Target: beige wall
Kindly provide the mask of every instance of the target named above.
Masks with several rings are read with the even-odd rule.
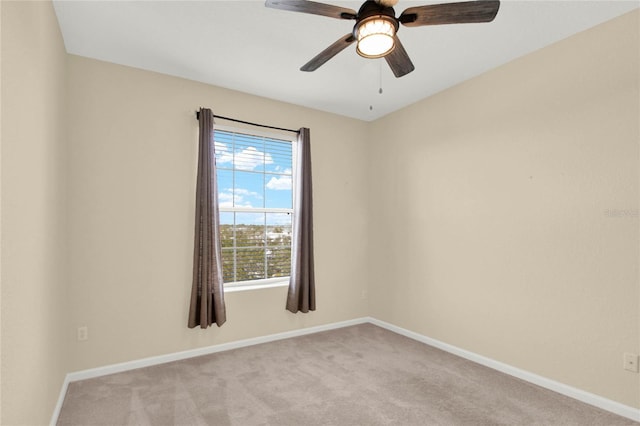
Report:
[[[2,2],[0,2],[0,200],[2,199],[2,187],[1,183],[2,167],[2,158],[1,154],[2,150],[2,101],[2,57],[1,53],[2,39],[2,18],[3,14],[2,9]],[[2,248],[3,244],[1,243],[2,239],[2,203],[0,202],[0,319],[1,321],[2,293]],[[0,384],[2,384],[2,335],[1,322],[0,325]],[[0,385],[0,423],[2,422],[2,386]]]
[[[65,129],[66,119],[64,106],[66,56],[51,2],[16,2],[2,1],[2,108],[1,218],[2,272],[1,320],[2,338],[2,416],[0,423],[4,425],[48,423],[69,365],[66,361],[66,336],[69,330],[67,323],[65,219]]]
[[[366,256],[367,236],[366,168],[361,156],[366,150],[365,130],[366,123],[177,78],[74,56],[69,56],[70,234],[71,275],[70,284],[71,320],[73,326],[88,325],[90,339],[83,343],[71,338],[71,369],[76,370],[360,317],[368,313],[367,301],[361,297],[367,285],[364,275],[368,264]],[[218,114],[289,128],[309,127],[311,131],[314,177],[317,300],[318,310],[310,314],[291,314],[285,310],[286,287],[226,294],[228,322],[221,328],[189,330],[186,326],[191,283],[197,126],[195,111],[199,106],[210,107]]]
[[[371,125],[370,175],[371,184],[370,247],[371,315],[448,343],[640,409],[640,376],[622,369],[622,352],[639,353],[639,227],[638,223],[639,153],[639,12],[635,11],[527,56],[381,119]],[[618,212],[629,216],[611,217]]]
[[[50,2],[2,2],[0,7],[2,27],[1,184],[2,424],[40,424],[48,422],[65,372],[370,315],[460,347],[640,409],[640,375],[622,371],[622,352],[640,352],[639,231],[637,212],[639,205],[638,11],[544,49],[375,122],[366,123],[215,87],[65,54]],[[216,113],[290,128],[311,127],[314,167],[318,312],[294,315],[284,310],[286,288],[227,293],[228,322],[221,329],[186,329],[191,266],[197,125],[193,112],[200,106],[212,107]],[[89,341],[77,343],[74,330],[81,325],[89,326]],[[611,217],[615,210],[632,216]]]

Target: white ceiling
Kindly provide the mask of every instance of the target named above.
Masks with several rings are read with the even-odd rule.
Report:
[[[417,69],[411,73],[396,80],[383,58],[372,60],[358,57],[353,44],[313,73],[299,72],[300,67],[334,41],[350,32],[354,21],[343,20],[266,8],[261,0],[140,1],[53,0],[66,48],[69,53],[172,75],[368,121],[378,118],[514,59],[639,7],[638,0],[614,1],[502,1],[497,17],[492,23],[415,27],[401,27],[398,34]],[[400,0],[395,8],[397,17],[406,7],[452,1],[424,1]],[[361,2],[328,0],[328,3],[357,10]],[[378,94],[381,80],[384,93]]]

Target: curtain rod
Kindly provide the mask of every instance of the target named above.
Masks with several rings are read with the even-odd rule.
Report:
[[[298,134],[300,130],[295,130],[284,128],[277,127],[266,125],[250,122],[232,118],[216,115],[214,113],[213,117],[234,122],[255,126],[265,128],[277,130],[290,132]],[[200,112],[196,110],[196,119],[199,120],[199,116]]]

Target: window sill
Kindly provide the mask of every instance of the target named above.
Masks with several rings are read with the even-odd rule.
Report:
[[[224,292],[229,293],[247,291],[257,290],[264,289],[280,287],[285,287],[289,285],[289,279],[284,280],[262,284],[240,285],[232,285],[224,287]]]

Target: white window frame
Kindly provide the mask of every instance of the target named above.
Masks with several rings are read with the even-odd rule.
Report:
[[[244,134],[250,136],[262,137],[290,142],[292,151],[292,209],[266,208],[228,207],[219,207],[219,212],[240,212],[263,213],[290,213],[292,220],[292,236],[293,238],[294,214],[294,209],[296,202],[297,150],[297,135],[292,133],[285,133],[267,132],[258,130],[228,126],[220,125],[214,125],[214,141],[216,131],[220,131]],[[253,280],[224,282],[224,291],[236,291],[258,289],[284,286],[289,284],[290,276]]]

